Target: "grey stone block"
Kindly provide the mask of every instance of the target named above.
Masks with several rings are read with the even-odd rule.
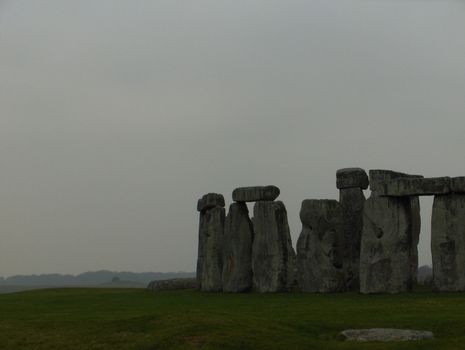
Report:
[[[361,243],[360,268],[360,291],[365,294],[374,293],[396,293],[410,291],[413,283],[412,266],[413,223],[411,198],[384,197],[372,196],[365,203],[364,208],[363,227]]]
[[[390,181],[395,179],[402,178],[423,178],[423,175],[412,175],[394,171],[388,170],[374,169],[376,170],[370,170],[369,172],[370,190],[374,192],[383,190],[385,184]]]
[[[230,205],[229,213],[226,218],[223,245],[223,271],[222,275],[223,283],[223,291],[235,293],[245,292],[252,289],[252,254],[253,226],[248,214],[248,209],[246,203],[234,203]]]
[[[216,207],[216,206],[223,207],[225,206],[225,202],[224,198],[222,194],[212,193],[208,193],[198,200],[197,207],[197,211],[201,212],[206,210],[209,209]]]
[[[279,196],[280,192],[279,188],[275,186],[269,185],[271,186],[262,186],[246,187],[236,188],[233,192],[232,196],[234,201],[239,202],[245,202],[268,201],[273,201]]]
[[[225,217],[225,209],[217,206],[200,212],[199,237],[198,257],[197,266],[197,276],[198,286],[202,291],[217,292],[222,291],[222,251]]]
[[[448,177],[440,177],[436,178],[400,178],[387,182],[383,188],[378,191],[378,195],[385,196],[402,197],[411,196],[434,195],[447,194],[451,192],[451,179]]]
[[[346,288],[351,291],[359,291],[360,284],[359,277],[360,255],[361,237],[363,226],[363,211],[365,200],[366,200],[362,190],[359,188],[340,189],[340,197],[339,201],[341,205],[343,214],[344,231],[343,248],[344,246],[343,263]]]
[[[316,292],[323,293],[340,292],[345,290],[343,263],[343,240],[344,232],[342,208],[338,202],[334,200],[303,200],[300,215],[303,227],[297,243],[297,266],[299,287],[305,292]]]
[[[465,193],[465,177],[455,177],[451,179],[451,191],[455,193]]]
[[[147,285],[147,290],[157,292],[155,291],[169,290],[192,289],[197,289],[197,280],[194,278],[180,278],[178,279],[158,280],[150,282],[148,286]]]
[[[433,268],[433,288],[437,291],[465,291],[465,194],[453,194],[447,195],[436,196],[434,200],[432,219],[431,245]]]
[[[420,237],[421,227],[420,204],[419,197],[410,197],[410,203],[412,226],[412,240],[410,257],[411,259],[411,266],[410,264],[411,269],[412,283],[417,283],[418,267],[418,246]]]
[[[429,340],[434,339],[434,334],[429,331],[425,331],[402,329],[375,328],[371,329],[355,329],[347,330],[343,331],[340,335],[342,339],[346,341],[367,342],[399,342],[410,341]]]
[[[286,208],[281,201],[274,202],[270,201],[262,201],[255,203],[254,210],[253,224],[254,236],[252,252],[253,283],[255,291],[262,292],[280,292],[289,291],[294,282],[295,260],[295,252],[292,246],[291,238],[288,224]]]
[[[337,180],[336,184],[338,189],[355,188],[367,189],[369,184],[369,180],[367,175],[364,169],[358,168],[345,168],[343,169],[339,169],[336,174]]]

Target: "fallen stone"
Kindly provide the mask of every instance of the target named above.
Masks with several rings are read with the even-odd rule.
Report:
[[[155,291],[169,290],[192,289],[197,289],[197,280],[194,278],[182,278],[178,279],[158,280],[149,283],[146,290]]]
[[[222,291],[222,248],[224,231],[225,215],[225,209],[218,206],[213,208],[205,210],[200,212],[199,237],[199,242],[197,268],[197,277],[199,289],[203,291],[214,292]]]
[[[451,191],[455,193],[465,193],[465,177],[455,177],[451,179]]]
[[[350,291],[358,291],[360,286],[359,275],[361,237],[363,226],[363,210],[366,199],[361,188],[340,189],[340,197],[339,201],[341,205],[343,216],[344,231],[343,246],[343,263],[346,289]]]
[[[436,178],[400,178],[387,182],[379,191],[379,195],[384,196],[390,196],[399,197],[410,196],[433,195],[447,194],[451,192],[451,179],[448,177],[440,177]]]
[[[216,206],[223,207],[225,206],[225,201],[223,195],[215,193],[210,193],[205,195],[200,199],[198,201],[197,207],[197,211],[201,212],[206,210],[209,209],[216,207]]]
[[[335,200],[303,200],[300,215],[303,227],[297,243],[297,259],[298,281],[301,290],[305,292],[316,292],[323,293],[340,292],[345,290],[343,263],[343,238],[344,234],[343,215],[342,209],[339,203]]]
[[[343,169],[339,169],[336,174],[337,180],[336,184],[338,189],[355,188],[367,189],[369,184],[369,179],[364,169],[358,168],[345,168]]]
[[[222,275],[223,285],[223,291],[235,293],[245,292],[252,289],[252,252],[253,226],[248,214],[248,209],[246,203],[233,203],[230,207],[229,212],[226,218],[223,245],[223,271]]]
[[[279,188],[275,186],[257,186],[253,187],[246,187],[236,188],[233,192],[232,196],[234,201],[239,202],[245,202],[268,201],[273,201],[279,196],[280,192]]]
[[[291,238],[289,229],[286,209],[284,205],[281,201],[274,202],[270,201],[261,201],[254,204],[254,209],[253,226],[254,236],[252,250],[253,285],[255,290],[259,292],[280,292],[289,291],[294,283],[295,259],[295,252],[292,246]]]
[[[394,171],[388,170],[383,170],[377,169],[375,170],[370,170],[369,173],[370,190],[374,192],[382,191],[386,183],[392,180],[400,178],[424,178],[420,175],[412,175]]]
[[[432,220],[431,245],[433,268],[433,289],[437,291],[465,291],[465,194],[453,194],[449,195],[435,196],[433,207]]]
[[[425,331],[402,329],[376,328],[371,329],[354,329],[344,330],[340,335],[342,339],[346,341],[367,342],[397,342],[410,341],[429,340],[434,339],[434,334],[429,331]]]
[[[360,291],[365,294],[374,293],[396,293],[410,291],[413,283],[412,267],[412,210],[410,198],[381,197],[374,195],[365,201],[364,210],[360,260]]]

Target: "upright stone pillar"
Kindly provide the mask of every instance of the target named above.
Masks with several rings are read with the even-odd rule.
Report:
[[[224,198],[221,194],[210,193],[202,197],[198,202],[197,208],[200,213],[199,238],[197,268],[197,281],[199,289],[203,291],[214,292],[222,291],[222,249],[225,219]]]
[[[384,197],[372,196],[365,202],[360,263],[360,291],[365,294],[372,293],[396,293],[410,291],[412,287],[411,251],[412,247],[412,222],[410,200],[406,198]]]
[[[317,292],[322,293],[341,292],[345,290],[345,282],[343,266],[343,261],[344,257],[343,252],[344,233],[343,212],[341,205],[335,200],[303,200],[300,215],[302,223],[302,230],[297,243],[297,266],[299,287],[305,292]]]
[[[393,180],[404,178],[422,178],[417,175],[411,175],[385,170],[370,170],[370,186],[372,193],[370,197],[364,204],[360,262],[360,292],[365,293],[396,293],[410,291],[415,280],[418,261],[417,247],[420,229],[419,202],[417,196],[383,196],[388,184]]]
[[[418,272],[418,246],[420,237],[421,227],[420,205],[419,196],[410,197],[410,203],[412,223],[412,232],[411,257],[411,268],[412,282],[414,285],[417,284]]]
[[[434,201],[432,219],[431,246],[433,266],[433,289],[436,291],[465,291],[465,192],[465,187],[454,187],[454,179],[452,189],[461,192],[447,195],[436,195]]]
[[[255,203],[254,210],[253,224],[254,236],[252,252],[253,281],[254,289],[260,292],[280,292],[289,291],[294,282],[295,256],[295,252],[292,246],[290,232],[288,224],[286,208],[281,201],[260,201]]]
[[[245,292],[252,289],[252,252],[253,230],[252,222],[249,217],[247,205],[243,202],[231,204],[226,220],[223,244],[223,271],[222,275],[223,283],[223,291],[235,293]]]
[[[343,261],[346,289],[350,291],[358,291],[360,287],[359,273],[361,238],[363,222],[363,209],[365,201],[363,190],[368,188],[369,181],[366,172],[360,168],[345,168],[337,171],[337,187],[340,191],[340,197],[339,201],[342,207],[344,226],[344,231],[343,244],[344,250]]]

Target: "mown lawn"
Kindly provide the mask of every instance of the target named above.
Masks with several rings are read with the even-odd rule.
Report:
[[[425,292],[393,296],[386,295],[366,296],[355,294],[319,295],[294,293],[290,294],[248,294],[244,295],[210,294],[193,291],[182,291],[153,293],[135,289],[54,289],[0,295],[0,349],[61,349],[198,349],[423,349],[465,349],[465,294],[436,294]],[[368,328],[372,327],[408,328],[434,331],[436,340],[411,343],[385,344],[381,343],[359,344],[338,341],[339,332],[348,328]]]

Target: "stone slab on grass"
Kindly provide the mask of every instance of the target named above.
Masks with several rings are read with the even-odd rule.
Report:
[[[425,331],[402,329],[378,328],[371,329],[354,329],[344,330],[340,335],[342,339],[346,341],[369,342],[398,342],[409,341],[430,340],[434,338],[434,334],[429,331]]]

